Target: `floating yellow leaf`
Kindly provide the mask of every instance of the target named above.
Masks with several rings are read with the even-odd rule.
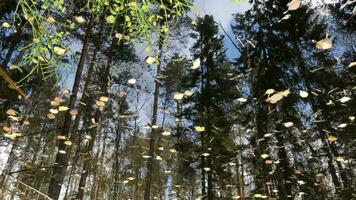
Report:
[[[10,127],[4,126],[3,129],[5,132],[11,132],[12,130]]]
[[[204,171],[210,171],[212,170],[208,167],[204,167],[204,169],[203,167]]]
[[[4,22],[2,25],[3,28],[10,28],[11,26],[12,25],[7,22]]]
[[[54,53],[60,56],[63,56],[65,54],[66,50],[63,48],[56,46],[53,48]]]
[[[196,126],[194,127],[197,132],[201,132],[205,131],[205,127],[203,126]]]
[[[337,139],[337,137],[331,135],[331,136],[328,137],[328,141],[331,142],[335,142]]]
[[[68,140],[64,142],[65,145],[70,146],[72,145],[72,142],[69,140]]]
[[[136,83],[136,79],[130,79],[127,81],[129,85],[130,83],[132,85]]]
[[[200,67],[200,64],[201,62],[199,57],[198,59],[194,60],[192,65],[191,69],[196,69]]]
[[[7,138],[12,139],[16,139],[16,137],[20,137],[22,135],[19,133],[13,133],[9,134],[4,134],[4,137]]]
[[[57,138],[57,140],[66,140],[66,136],[62,135],[58,135]]]
[[[179,100],[183,99],[184,95],[183,93],[176,92],[176,94],[175,92],[173,96],[175,100]]]
[[[202,156],[206,157],[210,155],[210,153],[203,153]]]
[[[150,65],[158,62],[156,57],[153,57],[149,56],[148,58],[147,56],[146,63]]]
[[[348,65],[348,69],[349,68],[356,66],[356,61],[352,62]]]
[[[307,98],[309,94],[308,93],[308,92],[301,90],[300,89],[299,94],[302,98]]]
[[[247,100],[246,98],[241,98],[243,97],[239,98],[236,100],[243,103],[248,101]]]
[[[49,112],[53,114],[58,114],[59,111],[56,109],[50,109]]]
[[[17,112],[13,109],[8,109],[6,112],[7,115],[12,116],[16,116],[17,114]]]
[[[70,109],[66,106],[59,106],[58,111],[60,111],[61,112],[62,111],[66,111]]]
[[[332,48],[333,45],[331,40],[327,38],[325,38],[321,40],[316,43],[316,48],[319,49],[325,50],[328,49]]]
[[[96,105],[100,107],[104,107],[105,106],[105,102],[100,101],[96,101]]]
[[[63,150],[59,150],[59,154],[66,154],[66,151]]]
[[[285,97],[286,97],[290,94],[290,90],[289,89],[282,91],[278,92],[270,97],[268,97],[265,101],[269,103],[274,104],[276,103]]]
[[[337,156],[339,157],[336,157],[336,160],[339,162],[343,162],[344,160],[345,159],[341,156]]]
[[[168,131],[166,131],[162,132],[163,137],[164,136],[168,136],[172,134]]]
[[[337,126],[339,128],[344,128],[348,125],[345,123],[343,123]]]
[[[270,95],[274,93],[276,91],[273,89],[267,89],[265,93],[265,95]]]
[[[292,127],[294,124],[293,122],[287,122],[283,124],[286,128]]]
[[[102,96],[98,99],[103,102],[106,102],[110,99],[108,97]]]
[[[262,196],[262,194],[254,194],[254,197],[257,198],[261,198]]]
[[[270,156],[267,154],[263,154],[262,153],[261,158],[265,159]]]
[[[50,113],[48,115],[47,113],[47,118],[51,120],[52,120],[56,118],[54,114]]]
[[[343,97],[340,99],[339,100],[341,103],[345,103],[351,100],[351,98],[349,97],[345,97],[347,96]]]
[[[163,160],[161,156],[156,156],[156,160]]]
[[[76,109],[72,109],[69,111],[70,115],[74,116],[78,115],[78,110]]]
[[[193,95],[193,91],[191,90],[187,90],[184,92],[184,96],[185,95],[189,97]]]
[[[287,4],[288,8],[288,10],[295,10],[299,8],[301,4],[301,1],[299,0],[293,0]]]
[[[75,16],[74,18],[76,22],[80,24],[84,24],[86,21],[84,17],[80,16]]]

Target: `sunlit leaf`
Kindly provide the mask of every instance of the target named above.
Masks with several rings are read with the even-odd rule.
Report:
[[[156,156],[156,158],[154,159],[161,161],[159,160],[163,160],[161,156]]]
[[[59,106],[58,111],[60,111],[60,112],[69,110],[70,109],[66,106]]]
[[[338,100],[342,103],[345,103],[351,100],[351,98],[346,96],[344,97],[343,97],[340,99]]]
[[[308,93],[308,92],[301,90],[300,89],[299,94],[302,98],[307,98],[309,94]]]
[[[210,155],[210,153],[203,153],[202,156],[206,157]]]
[[[270,156],[267,154],[263,154],[262,153],[261,158],[265,159]]]
[[[168,136],[172,134],[168,131],[163,131],[162,134],[164,136]]]
[[[8,109],[6,112],[7,115],[12,116],[16,116],[17,114],[17,112],[13,109]]]
[[[300,7],[301,3],[301,1],[299,0],[293,0],[287,4],[288,8],[288,10],[296,10]]]
[[[2,27],[5,28],[11,28],[11,24],[7,22],[3,22]]]
[[[331,142],[335,142],[337,139],[338,138],[332,135],[328,137],[328,141]]]
[[[50,109],[49,112],[53,114],[58,114],[59,111],[56,109]]]
[[[344,128],[348,125],[345,123],[343,123],[337,126],[339,128]]]
[[[157,63],[158,61],[156,57],[149,56],[149,58],[148,56],[146,60],[145,60],[147,64],[151,65]]]
[[[293,122],[287,122],[283,124],[286,128],[292,127],[294,124]]]
[[[56,46],[53,48],[54,53],[60,56],[63,56],[65,54],[66,50],[63,48]]]
[[[246,98],[241,98],[243,97],[239,98],[236,100],[243,103],[248,101],[247,100]]]
[[[348,68],[355,67],[356,65],[356,61],[352,62],[348,65]]]
[[[84,24],[86,21],[84,17],[82,16],[75,16],[74,18],[76,22],[80,24]]]
[[[184,95],[189,97],[193,95],[193,91],[191,90],[186,90],[184,93]]]
[[[16,137],[20,137],[22,135],[19,133],[13,133],[9,134],[5,133],[4,136],[6,138],[12,139],[16,139]]]
[[[191,69],[195,69],[199,68],[201,63],[200,58],[197,58],[197,59],[193,61],[193,63],[191,67]]]
[[[274,93],[276,91],[273,89],[267,89],[265,93],[265,95],[270,95]]]
[[[5,132],[11,132],[12,130],[10,127],[4,126],[3,129]]]
[[[65,145],[70,146],[72,145],[72,142],[69,140],[68,140],[64,142]]]
[[[195,131],[200,132],[201,132],[205,131],[205,127],[203,126],[195,126],[194,129],[195,127]]]
[[[57,140],[66,140],[66,136],[62,135],[58,135],[57,138]]]
[[[126,82],[129,82],[127,83],[132,85],[136,83],[136,79],[132,79],[134,78],[130,79]]]
[[[331,40],[327,38],[325,38],[317,42],[315,46],[316,46],[317,49],[326,50],[332,48],[333,45]]]
[[[339,162],[343,162],[344,160],[345,159],[341,156],[337,156],[339,157],[336,157],[336,160]]]
[[[100,107],[104,107],[105,106],[105,102],[100,101],[96,101],[96,105]]]
[[[184,93],[176,92],[176,94],[175,92],[173,96],[175,100],[182,100],[184,96]]]
[[[48,115],[47,113],[47,118],[51,120],[55,119],[56,117],[54,114],[50,113]]]
[[[278,92],[275,94],[267,98],[265,101],[269,103],[274,104],[276,103],[285,97],[286,97],[290,94],[290,90],[289,89],[282,91]]]

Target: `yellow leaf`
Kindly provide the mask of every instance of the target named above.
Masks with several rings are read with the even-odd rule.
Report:
[[[283,124],[286,128],[292,127],[294,124],[293,122],[287,122]]]
[[[323,39],[317,42],[316,44],[316,48],[324,50],[332,48],[333,45],[331,40],[327,38]]]
[[[274,93],[276,91],[273,89],[267,89],[265,93],[265,95],[270,95]]]
[[[300,89],[299,94],[302,98],[307,98],[309,94],[308,93],[308,92],[301,90]]]
[[[108,97],[102,96],[98,99],[103,102],[106,102],[110,99]]]
[[[194,60],[192,65],[191,69],[196,69],[200,67],[200,64],[201,62],[199,57],[198,59]]]
[[[289,89],[286,90],[278,92],[270,97],[268,97],[265,101],[269,103],[274,104],[276,103],[285,97],[287,97],[290,93]]]
[[[76,16],[74,17],[76,22],[80,24],[84,24],[86,21],[84,17],[80,16]]]
[[[270,156],[267,154],[263,154],[262,153],[261,158],[265,159]]]
[[[193,91],[191,90],[187,90],[184,92],[184,96],[185,95],[189,97],[193,95]]]
[[[166,131],[162,132],[163,137],[164,136],[168,136],[172,134],[168,131]]]
[[[6,28],[10,28],[11,26],[12,25],[7,22],[4,22],[2,25],[2,27]]]
[[[48,114],[47,115],[48,119],[52,120],[56,118],[54,114],[50,113]]]
[[[69,140],[68,140],[64,142],[65,145],[70,146],[72,145],[72,142]]]
[[[146,63],[150,65],[156,63],[157,63],[157,59],[158,58],[154,57],[149,56],[148,58],[147,56]]]
[[[348,65],[348,69],[349,68],[356,66],[356,61],[352,62]]]
[[[17,112],[13,109],[8,109],[6,112],[7,115],[12,116],[16,116],[17,114]]]
[[[185,94],[177,92],[175,93],[174,94],[174,98],[175,100],[179,100],[183,99],[184,95]]]
[[[299,8],[301,4],[300,0],[293,0],[287,4],[288,8],[288,10],[295,10]]]
[[[100,107],[104,107],[105,106],[105,102],[100,101],[96,101],[96,105]]]
[[[129,79],[128,82],[128,84],[132,84],[132,85],[136,83],[136,79]]]
[[[196,126],[194,127],[197,132],[201,132],[205,131],[205,127],[203,126]]]
[[[60,111],[61,112],[62,111],[66,111],[70,109],[66,106],[59,106],[58,111]]]
[[[337,137],[331,135],[331,136],[328,137],[328,141],[331,142],[335,142],[337,139]]]
[[[351,98],[349,97],[345,97],[347,96],[343,97],[340,99],[339,100],[341,103],[345,103],[351,100]]]
[[[54,53],[60,56],[63,56],[65,54],[66,50],[63,48],[56,46],[53,48]]]
[[[50,111],[49,109],[50,113],[54,114],[58,114],[59,111],[56,109],[50,109]]]
[[[57,140],[66,140],[66,136],[62,135],[58,135],[57,138]]]

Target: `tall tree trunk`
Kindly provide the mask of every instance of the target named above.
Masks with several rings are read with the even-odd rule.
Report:
[[[59,197],[61,189],[65,176],[66,171],[70,156],[71,147],[69,145],[66,154],[59,153],[59,151],[67,149],[65,144],[63,140],[58,141],[58,151],[56,155],[55,164],[55,168],[53,168],[52,174],[48,190],[48,194],[52,199],[57,200]],[[83,46],[80,59],[77,67],[76,74],[72,90],[72,94],[71,94],[68,107],[72,109],[74,108],[78,93],[81,79],[82,73],[87,55],[90,37],[94,23],[95,16],[92,13],[89,21],[83,43]],[[70,110],[68,110],[65,115],[62,131],[58,133],[67,137],[69,136],[70,129],[71,123],[71,117]]]
[[[149,159],[147,163],[147,167],[146,178],[144,196],[144,200],[150,200],[151,194],[152,181],[154,172],[154,160],[156,141],[156,135],[159,134],[157,129],[151,129],[150,138],[149,155]],[[157,123],[158,103],[160,91],[160,84],[157,80],[155,84],[154,97],[152,115],[151,125],[156,125]],[[161,58],[162,54],[163,40],[162,36],[160,36],[159,41],[159,53],[158,57],[159,63],[157,64],[156,73],[156,79],[159,74],[161,69]]]

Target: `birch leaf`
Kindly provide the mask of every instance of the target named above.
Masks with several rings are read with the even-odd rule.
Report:
[[[76,16],[74,17],[76,22],[80,24],[84,24],[86,21],[84,17],[80,16]]]
[[[136,79],[132,79],[134,78],[128,80],[128,84],[131,84],[132,85],[136,83]]]
[[[175,100],[179,100],[183,99],[184,95],[183,93],[175,92],[177,93],[173,93],[175,94],[173,95]]]
[[[301,1],[299,0],[293,0],[287,4],[288,8],[288,10],[296,10],[300,7],[301,3]]]
[[[331,135],[331,136],[328,137],[328,141],[331,142],[335,142],[337,139],[337,137]]]
[[[267,154],[263,154],[262,153],[261,158],[265,159],[270,156]]]
[[[64,55],[66,50],[63,48],[56,46],[53,48],[54,53],[60,56],[63,56]]]
[[[201,132],[205,131],[205,127],[201,126],[196,126],[194,127],[197,132]]]
[[[199,68],[201,63],[200,58],[196,58],[198,59],[194,60],[192,65],[191,69],[195,69]]]
[[[276,103],[285,97],[286,97],[290,94],[290,90],[289,89],[282,91],[278,92],[270,97],[268,97],[265,101],[269,103],[274,104]]]
[[[355,67],[356,65],[356,61],[352,62],[348,65],[348,68]]]
[[[69,110],[70,109],[66,106],[59,106],[58,111],[60,112]]]
[[[308,92],[301,90],[300,89],[299,94],[302,98],[307,98],[309,94],[308,93]]]
[[[315,46],[316,46],[317,49],[326,50],[332,48],[333,45],[331,40],[327,38],[325,38],[317,42]]]
[[[343,97],[340,99],[339,100],[341,103],[345,103],[351,100],[351,98],[349,97]]]

